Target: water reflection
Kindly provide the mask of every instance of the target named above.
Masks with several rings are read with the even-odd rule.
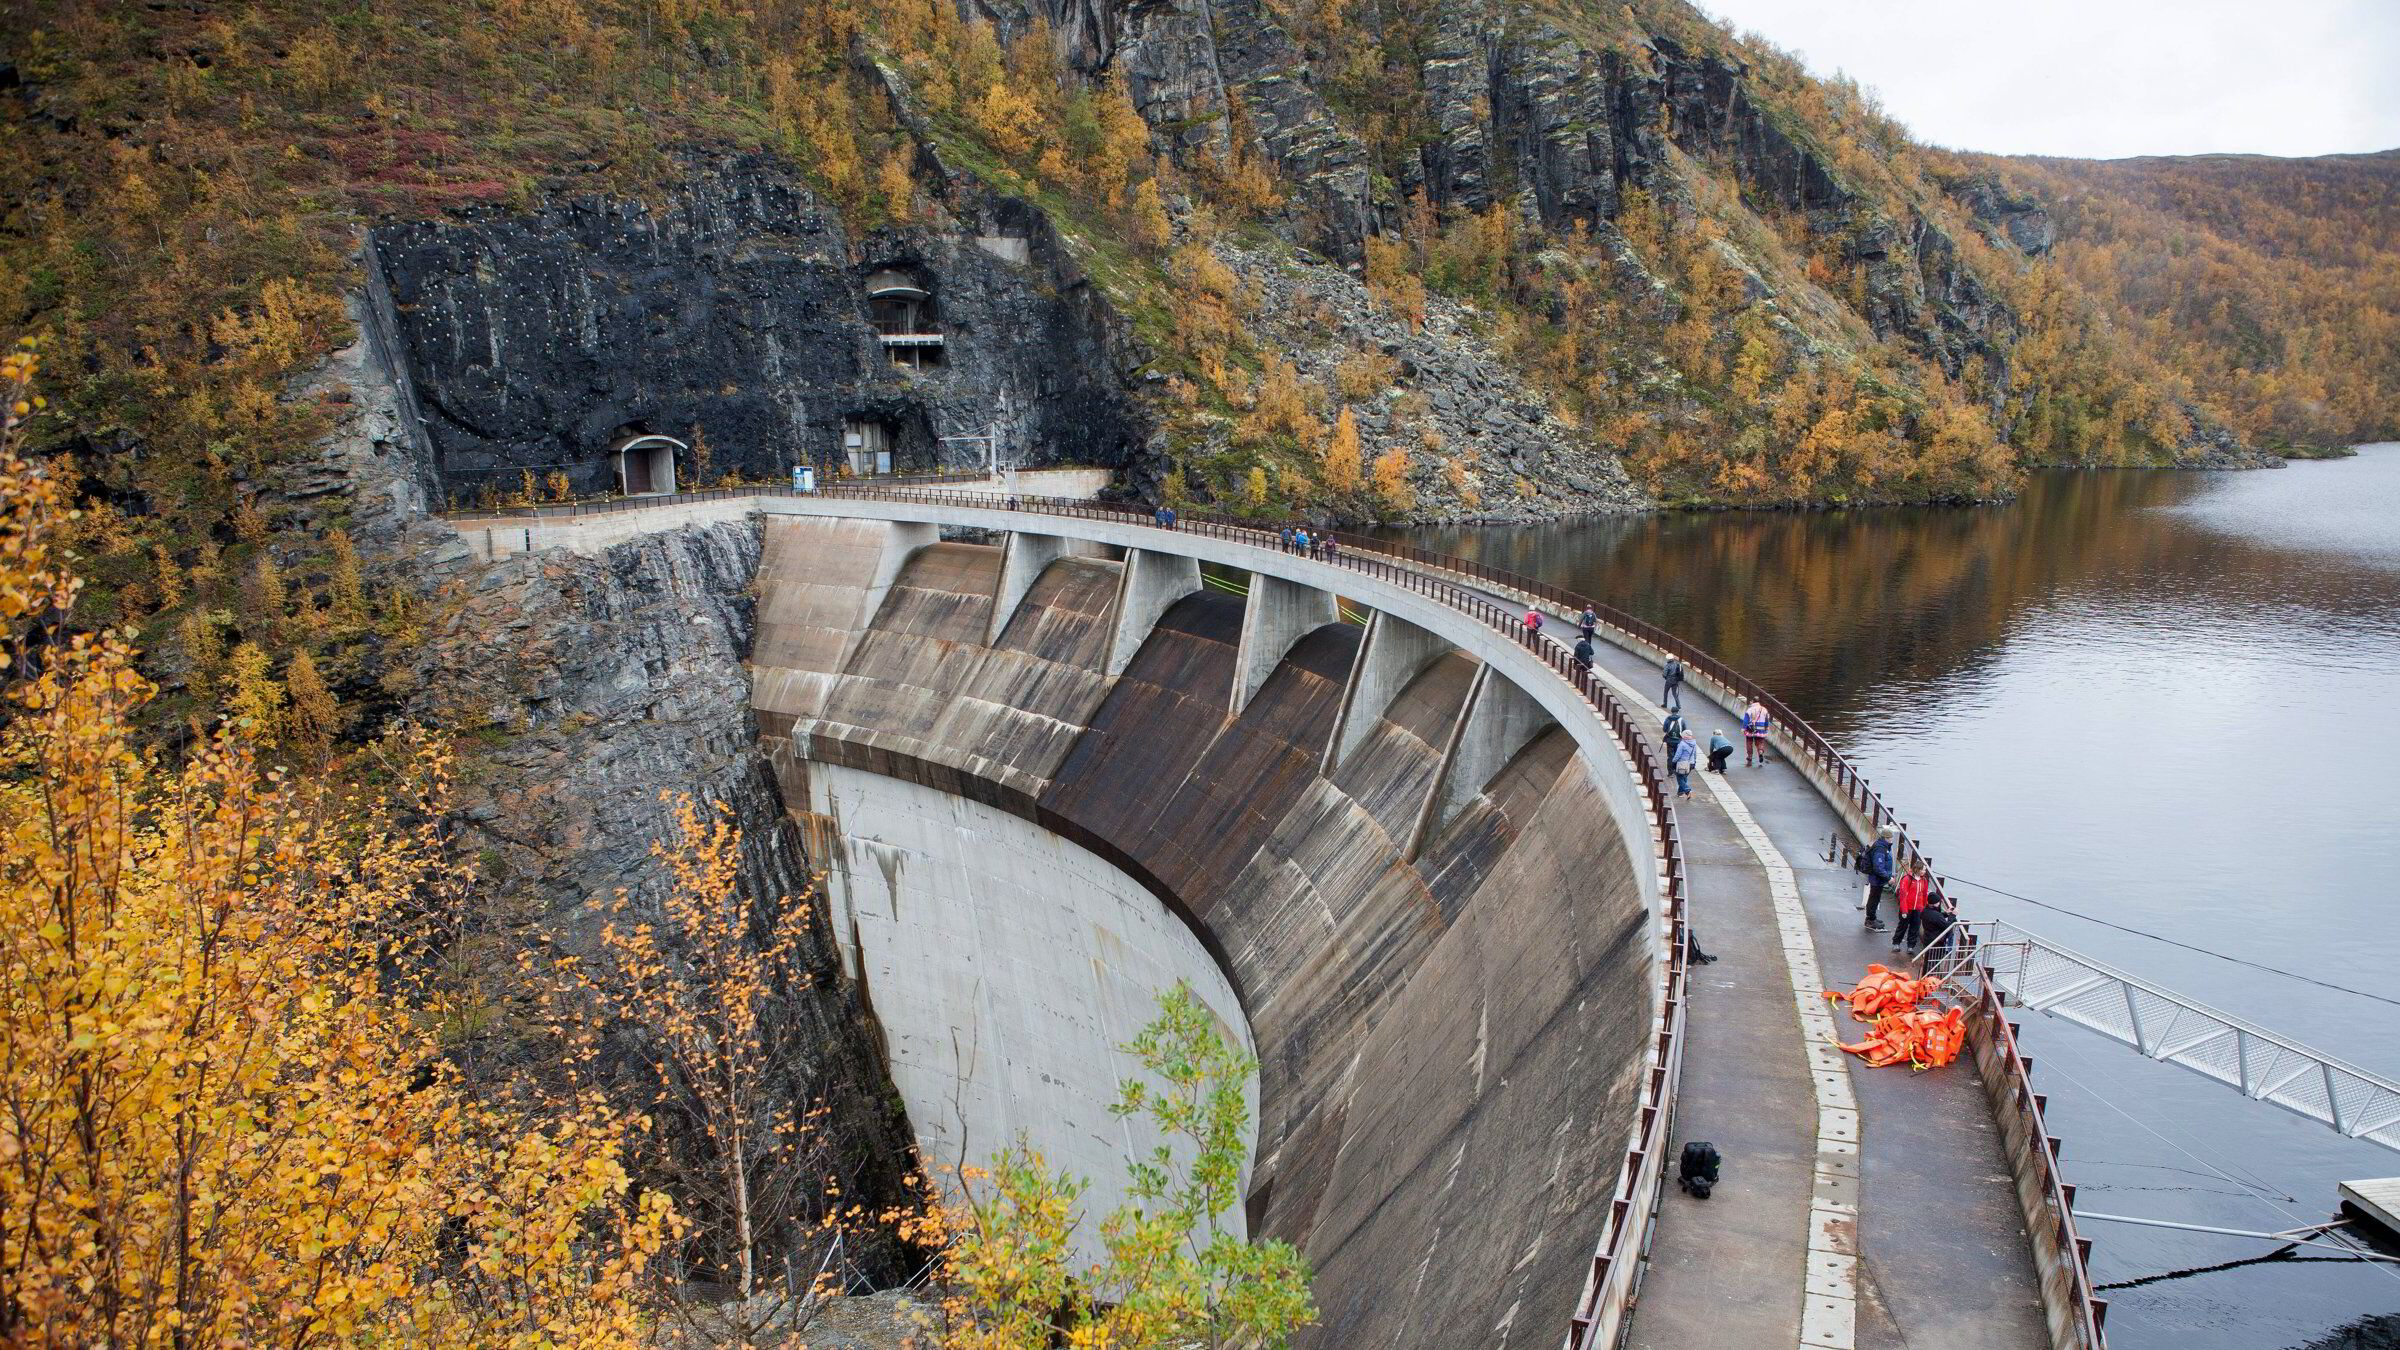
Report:
[[[2232,475],[2093,471],[2041,474],[2015,504],[1987,508],[1663,516],[1532,526],[1408,531],[1413,541],[1578,588],[1686,635],[1764,682],[1829,734],[1869,722],[1896,690],[1972,677],[2012,632],[2047,606],[2120,609],[2114,618],[2139,627],[2178,630],[2199,613],[2218,623],[2289,624],[2304,632],[2312,614],[2391,632],[2400,621],[2400,567],[2357,566],[2357,557],[2400,560],[2400,531],[2388,509],[2371,512],[2381,536],[2345,553],[2281,542],[2289,519],[2308,520],[2306,501],[2394,504],[2400,475],[2385,471],[2355,494],[2317,490],[2322,476],[2362,467],[2400,468],[2396,450],[2356,464],[2302,465],[2268,474]],[[2289,477],[2292,494],[2245,490]],[[2347,664],[2366,655],[2338,647],[2320,654]],[[2263,514],[2274,518],[2270,531],[2241,532]]]
[[[1951,873],[2052,905],[1968,889],[1969,903],[2388,1075],[2400,1076],[2400,1008],[2326,988],[2326,983],[2400,997],[2400,925],[2389,908],[2400,780],[2389,710],[2400,690],[2400,445],[2345,460],[2249,474],[2083,472],[2040,475],[2016,504],[1982,509],[1657,517],[1551,526],[1410,532],[1414,541],[1576,587],[1692,638],[1774,689],[1859,761]],[[2395,1172],[2395,1158],[2068,1028],[2026,1019],[2072,1175],[2101,1210],[2233,1227],[2283,1230],[2331,1212],[2335,1181]],[[2147,1279],[2260,1254],[2247,1240],[2096,1224],[2098,1274],[2119,1289],[2109,1331],[2117,1350],[2298,1346],[2400,1308],[2400,1271],[2336,1263],[2241,1265],[2197,1279]],[[2291,980],[2146,939],[2147,932],[2320,980]]]

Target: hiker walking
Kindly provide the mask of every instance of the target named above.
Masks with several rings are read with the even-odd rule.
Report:
[[[1722,775],[1726,772],[1730,757],[1735,748],[1734,742],[1729,738],[1723,729],[1713,731],[1707,750],[1709,771]]]
[[[1771,723],[1769,716],[1761,701],[1753,700],[1742,715],[1745,766],[1763,766],[1767,763],[1768,733]]]
[[[1529,608],[1523,620],[1526,631],[1528,644],[1538,647],[1540,634],[1544,619],[1538,609]]]
[[[1579,638],[1573,650],[1574,660],[1579,672],[1588,675],[1592,666],[1595,649],[1591,638],[1588,634]]]
[[[1680,710],[1680,690],[1684,680],[1684,670],[1678,657],[1671,655],[1667,659],[1663,671],[1663,683],[1662,706]]]
[[[1697,766],[1699,757],[1698,746],[1687,729],[1674,745],[1671,758],[1671,763],[1677,782],[1677,797],[1686,798],[1691,796],[1690,776]]]
[[[1888,824],[1880,830],[1877,838],[1859,859],[1858,868],[1867,878],[1864,906],[1865,912],[1865,926],[1868,931],[1882,931],[1885,927],[1878,917],[1880,902],[1896,871],[1896,831]]]
[[[1688,729],[1688,723],[1679,710],[1670,710],[1662,725],[1662,741],[1667,751],[1671,754]]]
[[[1598,616],[1588,603],[1582,611],[1578,619],[1579,629],[1583,638],[1588,641],[1595,638],[1598,620]]]

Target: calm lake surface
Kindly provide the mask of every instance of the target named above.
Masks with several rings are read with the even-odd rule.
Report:
[[[2007,507],[1761,515],[1671,515],[1537,527],[1411,530],[1410,540],[1579,588],[1687,636],[1761,681],[1845,748],[1955,878],[2002,890],[1958,888],[1971,915],[2004,919],[2387,1076],[2400,1077],[2400,1007],[2216,959],[2088,921],[2084,915],[2393,999],[2400,992],[2400,508],[2400,443],[2344,459],[2249,473],[2048,472]],[[2027,1014],[2025,1035],[2084,1210],[2258,1230],[2285,1230],[2332,1214],[2337,1180],[2400,1175],[2400,1158],[2114,1046],[2087,1032]],[[2259,1263],[2265,1242],[2087,1221],[2115,1348],[2400,1347],[2400,1267],[2308,1258]]]

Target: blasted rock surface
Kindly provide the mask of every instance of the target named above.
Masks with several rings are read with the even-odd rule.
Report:
[[[1024,464],[1081,463],[1123,468],[1140,453],[1144,433],[1106,308],[1037,210],[1005,199],[963,201],[951,229],[851,234],[835,211],[774,160],[756,156],[693,164],[688,183],[658,204],[594,197],[551,202],[530,213],[480,210],[452,220],[379,226],[369,242],[371,289],[420,409],[429,473],[454,503],[470,503],[487,483],[506,491],[561,471],[579,493],[613,488],[608,449],[622,434],[648,433],[708,444],[706,465],[687,457],[679,471],[686,485],[731,471],[769,479],[838,454],[846,421],[865,418],[890,427],[897,466],[926,468],[977,463],[981,447],[939,441],[1006,422]],[[933,293],[945,342],[941,367],[903,371],[886,356],[869,324],[865,279],[884,268],[906,272]]]

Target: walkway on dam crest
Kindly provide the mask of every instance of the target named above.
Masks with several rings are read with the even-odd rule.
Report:
[[[1652,1350],[1698,1346],[2006,1350],[2048,1343],[2029,1240],[1985,1092],[1966,1063],[1928,1074],[1869,1069],[1831,1044],[1864,1030],[1821,998],[1825,988],[1848,988],[1871,961],[1894,961],[1887,934],[1864,930],[1856,873],[1821,856],[1842,822],[1780,752],[1766,767],[1693,774],[1696,795],[1680,804],[1694,942],[1718,961],[1695,967],[1673,1143],[1706,1139],[1725,1155],[1723,1182],[1705,1202],[1668,1187],[1627,1345]],[[1615,643],[1599,643],[1596,665],[1624,697],[1663,711],[1658,667]],[[1739,712],[1687,680],[1683,710],[1703,745],[1716,729],[1739,742]],[[1554,615],[1548,631],[1574,633],[1572,616]]]

